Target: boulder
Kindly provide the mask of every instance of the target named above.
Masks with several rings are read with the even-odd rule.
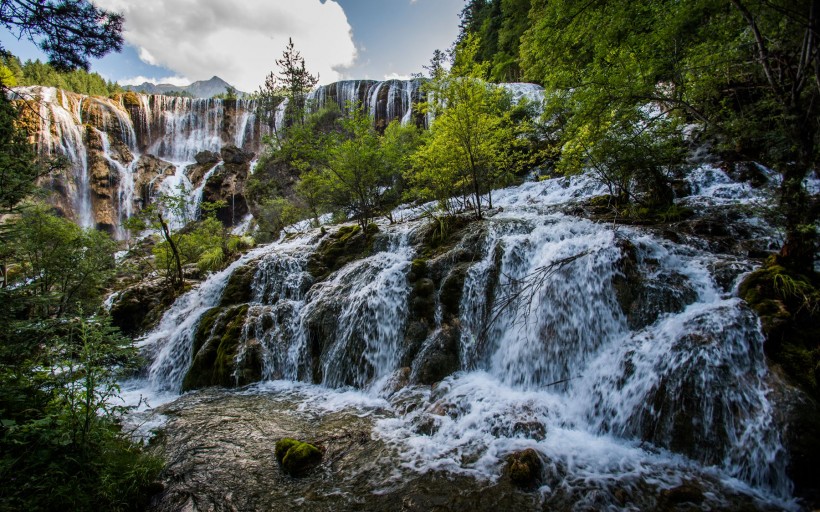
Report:
[[[291,438],[285,438],[278,441],[275,446],[275,457],[284,471],[289,475],[295,477],[305,476],[309,471],[317,466],[321,463],[323,455],[322,451],[314,445],[296,440]]]
[[[245,304],[226,308],[216,307],[204,313],[199,322],[193,344],[193,359],[190,367],[183,380],[182,390],[186,391],[210,386],[237,387],[260,380],[262,375],[262,350],[258,340],[252,338],[244,339],[242,333],[249,307]]]
[[[134,336],[146,331],[157,323],[167,308],[175,300],[175,294],[163,279],[154,279],[156,280],[142,281],[119,292],[110,309],[112,323],[120,329],[122,333],[128,336]]]
[[[358,225],[343,225],[335,232],[327,236],[319,245],[316,251],[311,255],[307,265],[307,269],[317,282],[325,279],[333,272],[351,262],[368,256],[373,250],[374,238],[379,228],[374,224],[369,224],[364,232]]]
[[[226,145],[221,150],[221,159],[227,164],[243,165],[248,164],[252,161],[255,156],[254,152],[247,151],[234,145]],[[199,160],[197,160],[198,164]]]
[[[517,486],[524,489],[529,490],[535,489],[542,481],[543,462],[538,452],[532,448],[528,448],[511,454],[507,459],[507,464],[505,470],[512,482]]]
[[[413,383],[429,385],[440,381],[460,369],[459,346],[459,340],[460,330],[456,319],[450,324],[444,324],[430,339],[426,341],[415,360],[411,377]]]

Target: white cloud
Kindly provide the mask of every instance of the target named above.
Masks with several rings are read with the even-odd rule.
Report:
[[[192,82],[184,77],[174,76],[162,78],[156,78],[140,76],[125,79],[121,79],[117,82],[122,85],[132,85],[134,86],[141,85],[146,82],[154,84],[169,84],[177,86],[187,86]]]
[[[147,49],[143,48],[139,48],[139,58],[144,62],[150,65],[157,66],[157,61],[153,56]]]
[[[385,81],[386,80],[408,80],[412,78],[412,75],[400,74],[394,72],[383,76]]]
[[[309,71],[320,74],[321,84],[338,80],[344,69],[353,65],[357,53],[349,23],[341,6],[333,0],[245,0],[239,3],[218,0],[95,0],[95,4],[102,8],[119,12],[125,15],[124,38],[138,49],[140,59],[147,63],[165,67],[180,75],[200,81],[217,75],[244,91],[252,91],[262,84],[266,75],[273,70],[278,71],[275,60],[280,58],[290,36],[304,58]]]

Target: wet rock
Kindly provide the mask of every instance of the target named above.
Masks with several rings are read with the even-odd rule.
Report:
[[[253,152],[243,150],[243,149],[231,144],[224,146],[221,150],[221,156],[223,161],[227,164],[243,165],[248,164],[252,161],[255,155]]]
[[[219,154],[211,151],[206,150],[200,152],[195,155],[195,159],[196,163],[201,165],[214,164],[218,163],[221,159]]]
[[[739,161],[735,162],[723,162],[722,168],[730,178],[738,182],[744,182],[748,183],[754,188],[760,188],[768,183],[768,178],[765,172],[761,169],[759,165],[754,162],[748,161]]]
[[[200,186],[205,175],[218,164],[216,163],[212,163],[199,164],[194,164],[190,165],[186,168],[185,172],[193,187],[196,188]]]
[[[459,336],[460,330],[457,325],[457,320],[453,320],[453,324],[445,324],[423,346],[414,363],[411,379],[413,383],[426,384],[432,384],[441,380],[460,369],[459,348]]]
[[[183,380],[182,388],[184,391],[211,386],[233,387],[243,385],[260,380],[262,371],[261,348],[255,339],[243,339],[242,332],[248,310],[248,304],[226,308],[212,308],[202,315],[194,339],[192,363]]]
[[[697,300],[697,292],[690,286],[686,277],[675,272],[646,275],[638,256],[637,248],[629,240],[619,240],[617,244],[621,251],[621,257],[616,263],[616,268],[619,272],[611,279],[617,301],[626,317],[628,326],[634,331],[652,324],[663,314],[680,312],[689,304]]]
[[[290,438],[285,438],[277,442],[275,448],[275,455],[283,470],[288,474],[295,477],[303,476],[312,469],[320,464],[322,459],[322,453],[316,446]]]
[[[511,454],[507,459],[506,472],[509,476],[512,482],[518,487],[529,490],[536,488],[541,483],[542,479],[543,462],[538,452],[531,448],[530,448]]]
[[[386,395],[387,399],[408,385],[410,381],[411,368],[407,367],[403,367],[395,371],[389,378],[382,390]]]
[[[662,505],[672,506],[687,503],[698,505],[703,502],[705,498],[703,490],[697,483],[690,481],[672,488],[662,490],[660,494],[660,501]]]
[[[256,265],[243,265],[234,270],[224,288],[220,303],[220,307],[246,303],[250,301],[253,293],[252,286],[253,281],[256,271]]]
[[[781,366],[790,381],[805,391],[815,400],[820,400],[820,275],[806,276],[793,273],[771,260],[767,265],[747,276],[739,287],[739,294],[759,316],[765,337],[764,350],[768,357]]]
[[[157,323],[167,308],[174,300],[176,296],[172,289],[164,280],[156,279],[137,283],[121,291],[114,300],[110,310],[113,325],[117,326],[126,336],[133,336],[146,331]]]
[[[306,268],[314,277],[316,281],[322,281],[333,272],[351,262],[368,256],[372,250],[375,236],[379,228],[374,224],[370,224],[364,232],[358,225],[351,225],[341,226],[336,232],[329,235],[320,243],[318,248],[311,256]]]

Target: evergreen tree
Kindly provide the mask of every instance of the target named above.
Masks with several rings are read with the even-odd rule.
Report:
[[[18,37],[25,37],[36,43],[47,54],[52,65],[61,70],[81,69],[88,70],[90,57],[100,58],[111,51],[119,51],[122,47],[123,41],[121,33],[123,19],[121,15],[102,10],[85,0],[3,0],[0,4],[0,23]]]
[[[261,109],[268,117],[268,123],[272,128],[275,108],[286,98],[288,99],[288,108],[286,114],[286,124],[299,123],[304,123],[306,96],[318,82],[319,77],[307,71],[305,60],[295,48],[292,38],[289,38],[289,42],[281,58],[275,61],[279,69],[279,75],[273,72],[269,73],[257,94],[261,104]]]

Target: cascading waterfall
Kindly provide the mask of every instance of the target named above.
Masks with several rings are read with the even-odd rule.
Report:
[[[184,194],[190,194],[193,188],[185,175],[185,168],[193,163],[196,155],[204,151],[219,153],[224,146],[232,144],[252,152],[257,152],[262,138],[269,129],[258,122],[256,100],[197,99],[128,93],[115,99],[80,95],[48,87],[32,86],[13,89],[13,99],[39,103],[37,143],[39,151],[46,155],[65,155],[71,163],[71,179],[54,187],[64,194],[66,214],[72,216],[84,227],[107,225],[120,237],[126,236],[120,225],[124,219],[135,213],[137,184],[162,180],[162,190],[177,193],[180,185],[185,186]],[[138,176],[142,156],[157,157],[173,165],[176,170],[173,176]],[[100,175],[104,170],[96,169],[93,177],[90,163],[96,158],[104,161],[109,174],[108,179]],[[117,183],[117,191],[102,190],[110,183]],[[99,147],[95,146],[91,136],[100,140]]]
[[[181,298],[143,343],[154,359],[149,373],[155,390],[179,390],[192,358],[191,350],[199,316],[220,304],[221,291],[234,268],[251,264],[255,269],[235,363],[240,368],[254,343],[261,345],[262,378],[312,382],[331,388],[352,386],[372,397],[386,397],[395,408],[393,417],[376,421],[376,435],[395,448],[404,468],[419,472],[444,470],[494,480],[507,453],[533,447],[548,460],[551,474],[544,487],[570,495],[576,503],[596,506],[594,488],[611,497],[612,488],[639,490],[642,481],[650,480],[664,489],[695,478],[789,508],[791,491],[782,444],[769,398],[768,375],[757,318],[725,285],[718,285],[711,269],[719,258],[711,253],[663,240],[638,229],[601,224],[562,213],[562,204],[602,193],[602,186],[586,176],[529,183],[494,194],[500,210],[483,222],[474,250],[480,257],[471,259],[464,275],[457,319],[448,319],[439,303],[428,337],[416,349],[405,342],[413,294],[409,280],[423,221],[384,226],[371,255],[352,261],[317,283],[307,267],[325,235],[317,230],[256,250]],[[459,329],[457,370],[433,387],[410,385],[396,390],[394,377],[409,363],[408,375],[415,375],[446,329]],[[728,183],[718,169],[704,168],[703,195],[690,198],[693,204],[706,203],[713,192],[726,204]],[[623,285],[629,274],[639,275],[629,293],[625,299]],[[456,262],[468,248],[458,245],[451,251]],[[624,309],[627,298],[641,307]],[[705,183],[724,182],[717,189]]]
[[[415,105],[426,100],[421,87],[425,79],[379,81],[369,80],[348,80],[320,86],[307,96],[308,107],[316,111],[323,107],[331,100],[348,113],[354,108],[361,108],[373,118],[376,126],[384,126],[397,119],[403,126],[412,123],[420,113]],[[525,98],[538,106],[543,100],[543,88],[534,84],[515,83],[497,85],[510,93],[514,104]]]

